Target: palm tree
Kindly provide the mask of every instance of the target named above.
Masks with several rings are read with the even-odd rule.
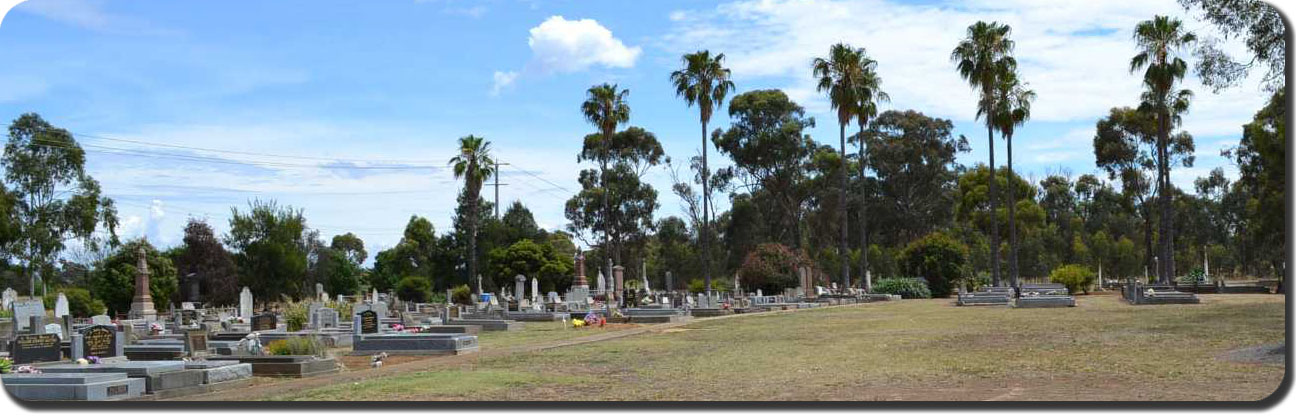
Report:
[[[887,102],[891,99],[888,94],[880,90],[881,79],[876,72],[876,61],[868,58],[866,54],[861,54],[861,66],[862,75],[858,97],[856,117],[859,126],[858,143],[858,155],[861,175],[860,179],[861,189],[859,194],[860,198],[860,229],[861,266],[860,275],[865,291],[871,291],[871,280],[868,270],[868,233],[866,217],[867,210],[866,191],[866,157],[864,134],[866,126],[871,119],[876,116],[879,102]]]
[[[671,73],[670,79],[676,90],[677,96],[682,97],[690,108],[695,104],[699,107],[702,130],[702,174],[703,208],[701,229],[704,272],[706,293],[710,294],[712,289],[709,229],[709,203],[710,199],[709,172],[707,157],[707,127],[714,108],[722,105],[729,92],[735,88],[730,78],[730,70],[724,67],[722,62],[725,57],[723,53],[712,56],[708,50],[704,50],[682,56],[683,68]]]
[[[1000,286],[998,223],[997,218],[997,186],[995,178],[994,145],[993,134],[996,127],[993,120],[994,100],[994,92],[997,77],[1003,68],[1015,67],[1015,60],[1010,56],[1015,43],[1007,37],[1011,30],[1009,26],[995,22],[978,21],[967,28],[966,36],[956,47],[951,54],[951,60],[957,63],[957,69],[962,78],[968,82],[972,88],[980,88],[977,117],[984,116],[988,137],[990,174],[989,183],[991,220],[992,280],[994,286]]]
[[[1174,275],[1172,200],[1169,181],[1170,162],[1169,147],[1171,140],[1169,132],[1178,122],[1179,114],[1187,110],[1189,100],[1192,94],[1190,90],[1174,91],[1175,83],[1183,79],[1188,64],[1178,55],[1180,49],[1196,41],[1195,35],[1185,30],[1180,20],[1165,16],[1156,16],[1152,19],[1141,22],[1136,26],[1133,37],[1140,52],[1131,59],[1130,72],[1145,69],[1143,82],[1145,89],[1140,107],[1152,113],[1157,124],[1157,138],[1156,145],[1159,200],[1161,213],[1160,258],[1166,260],[1158,266],[1158,280],[1167,284]]]
[[[603,207],[603,243],[602,247],[606,260],[606,267],[605,276],[611,278],[613,269],[612,250],[609,236],[610,220],[610,215],[606,177],[607,162],[610,144],[618,126],[629,121],[630,109],[626,101],[628,90],[618,88],[616,84],[605,83],[588,88],[586,100],[582,103],[581,110],[586,120],[597,127],[602,136],[602,145],[599,157],[600,163],[600,185],[603,189],[602,203]]]
[[[841,161],[838,220],[840,233],[839,252],[842,258],[841,273],[845,289],[850,287],[849,251],[847,242],[848,230],[846,191],[848,184],[845,128],[860,111],[865,81],[865,67],[876,64],[867,55],[863,48],[854,48],[842,42],[831,46],[828,58],[815,58],[812,63],[813,75],[818,78],[817,91],[827,91],[832,107],[837,110],[837,117],[839,124]]]
[[[1016,127],[1021,125],[1030,118],[1030,107],[1036,96],[1035,92],[1026,88],[1019,80],[1014,68],[1005,68],[1004,73],[1000,74],[996,91],[997,110],[995,114],[995,123],[1007,143],[1007,164],[1009,176],[1008,196],[1009,238],[1010,253],[1008,274],[1011,286],[1016,287],[1018,283],[1018,244],[1015,217],[1015,209],[1016,201],[1011,180],[1014,176],[1013,161],[1012,138]]]
[[[450,159],[448,163],[452,165],[455,178],[465,180],[465,198],[467,202],[467,224],[469,228],[468,269],[469,281],[478,275],[476,239],[477,235],[479,218],[478,214],[480,193],[484,180],[494,174],[495,168],[491,153],[490,142],[480,137],[471,135],[459,138],[460,155]]]

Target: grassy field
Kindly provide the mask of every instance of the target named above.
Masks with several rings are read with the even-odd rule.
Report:
[[[913,300],[701,322],[660,332],[540,352],[479,359],[447,369],[416,372],[323,387],[271,398],[275,400],[1150,400],[1258,400],[1273,392],[1282,381],[1284,365],[1230,362],[1220,357],[1234,349],[1281,342],[1284,338],[1284,297],[1276,295],[1205,296],[1201,305],[1128,306],[1113,296],[1081,296],[1075,309],[1013,309],[994,307],[952,307],[950,300]],[[484,348],[566,336],[557,329],[490,341],[490,334],[481,340]]]

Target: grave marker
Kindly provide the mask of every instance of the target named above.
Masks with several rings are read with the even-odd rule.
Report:
[[[30,317],[39,317],[43,320],[45,313],[43,302],[39,300],[26,300],[22,301],[15,301],[12,303],[13,309],[13,316],[17,330],[36,330],[31,328]]]
[[[251,317],[251,331],[274,331],[277,327],[277,317],[272,313],[265,313]]]
[[[359,313],[360,329],[360,334],[370,334],[379,333],[379,321],[377,311],[369,310]]]
[[[19,335],[10,345],[10,354],[14,364],[26,364],[36,362],[49,362],[61,360],[60,340],[57,334],[35,334],[33,335]]]
[[[54,317],[59,318],[70,315],[69,308],[69,304],[67,299],[64,293],[60,292],[57,297],[56,304],[54,310]]]
[[[109,326],[92,326],[81,331],[81,349],[82,357],[96,356],[102,358],[118,356],[120,351],[117,337],[117,333],[113,327]]]
[[[205,356],[208,348],[208,333],[204,330],[190,330],[185,332],[185,349],[190,357],[200,357]]]

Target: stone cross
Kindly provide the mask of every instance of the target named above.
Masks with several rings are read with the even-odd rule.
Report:
[[[149,272],[147,262],[147,253],[143,245],[138,247],[137,256],[137,272],[135,282],[135,294],[131,304],[130,317],[137,319],[142,319],[150,321],[156,320],[157,314],[153,304],[150,292],[149,279]]]

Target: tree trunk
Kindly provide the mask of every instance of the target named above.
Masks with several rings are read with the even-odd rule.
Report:
[[[478,222],[478,209],[476,188],[471,183],[473,181],[470,177],[470,182],[468,189],[469,195],[465,197],[469,198],[469,238],[468,263],[469,281],[471,282],[478,276],[477,253],[476,246]],[[469,176],[474,175],[475,170],[470,165]]]
[[[869,262],[868,257],[869,249],[868,242],[867,211],[867,183],[864,134],[864,125],[861,123],[858,137],[859,143],[860,180],[861,184],[859,197],[860,203],[859,210],[861,262],[860,271],[860,279],[865,292],[871,292],[871,277],[869,274]]]
[[[848,185],[847,168],[847,161],[845,143],[845,123],[839,123],[840,131],[840,136],[841,166],[840,171],[839,209],[838,214],[840,235],[839,246],[842,279],[844,284],[843,290],[850,287],[850,278],[849,274],[850,268],[849,262],[848,235],[848,227],[846,193]]]
[[[994,161],[993,128],[987,121],[987,127],[989,147],[989,191],[991,238],[990,252],[992,269],[992,286],[999,286],[1001,285],[999,262],[999,240],[997,218],[997,183],[995,177],[996,166]]]
[[[707,145],[707,121],[702,119],[702,179],[703,201],[702,226],[700,231],[700,235],[703,251],[703,268],[706,294],[710,297],[712,291],[711,258],[710,246],[709,213],[710,209],[709,204],[710,199],[708,158]]]
[[[1007,202],[1009,219],[1009,239],[1010,251],[1008,271],[1009,275],[1010,285],[1014,287],[1018,286],[1019,282],[1018,275],[1018,241],[1016,224],[1015,219],[1015,196],[1013,184],[1014,172],[1013,167],[1012,134],[1005,134],[1007,149],[1007,163],[1009,174],[1008,191],[1008,198]]]

